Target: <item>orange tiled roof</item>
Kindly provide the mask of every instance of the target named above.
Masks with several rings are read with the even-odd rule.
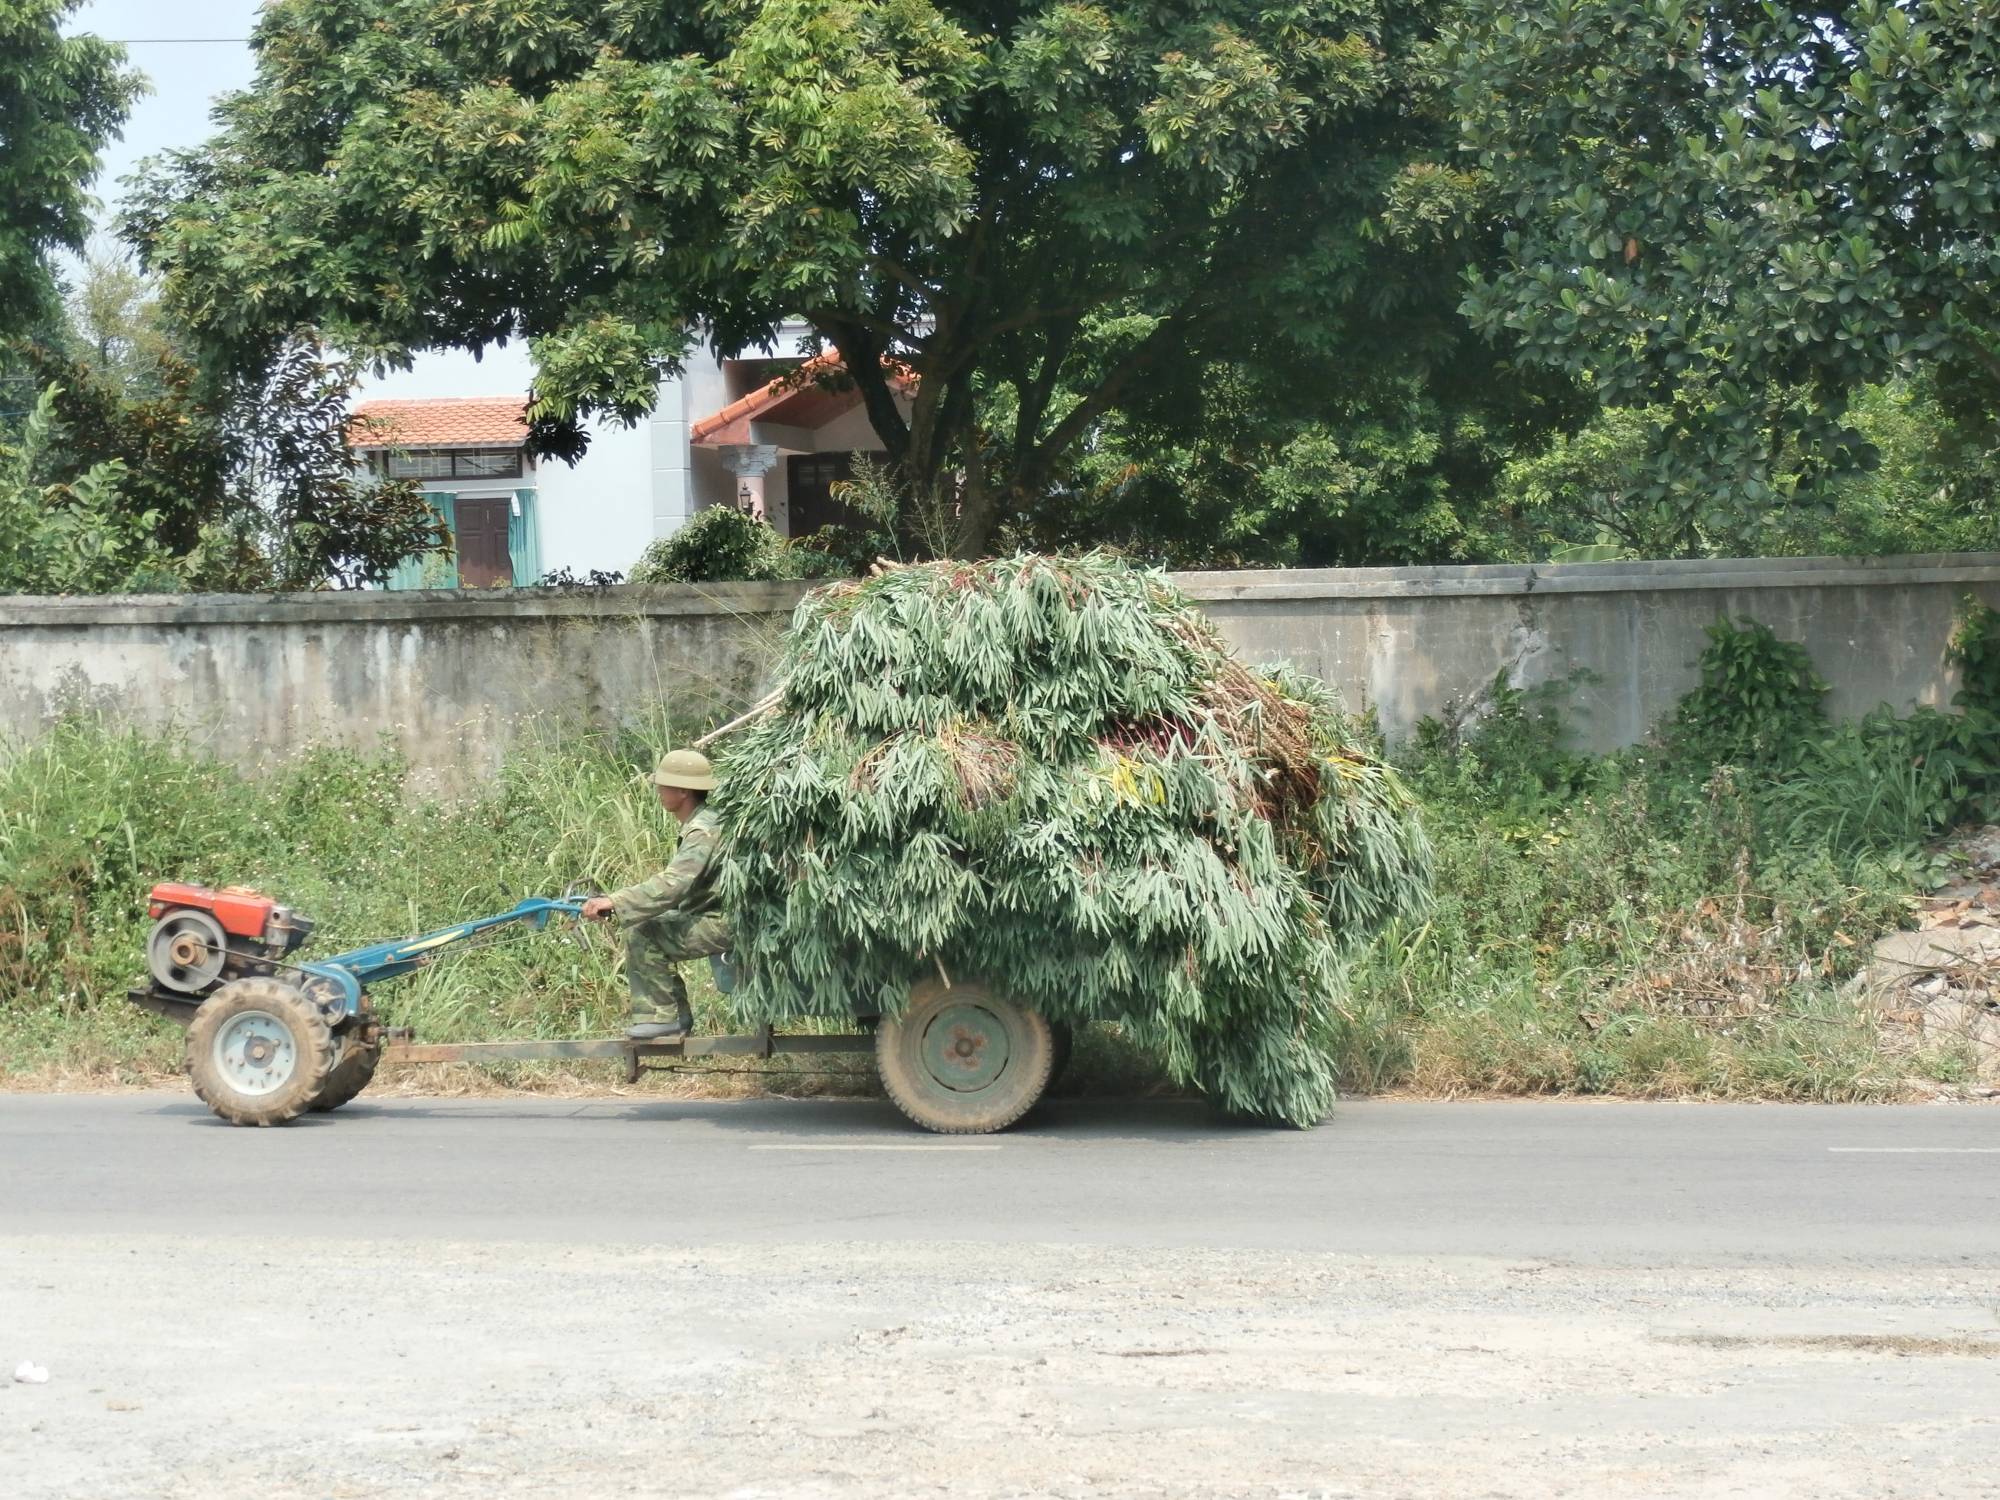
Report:
[[[749,441],[749,422],[760,419],[799,418],[798,425],[814,427],[860,402],[859,391],[829,392],[819,386],[819,377],[845,370],[838,354],[824,354],[812,358],[693,424],[688,439],[697,446]],[[883,361],[899,388],[908,394],[916,385],[914,373],[897,361]]]
[[[350,446],[361,449],[465,447],[518,447],[526,441],[525,397],[378,399],[358,403],[351,416],[347,433]]]

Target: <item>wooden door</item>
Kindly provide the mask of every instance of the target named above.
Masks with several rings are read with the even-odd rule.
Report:
[[[866,517],[832,495],[832,486],[852,479],[854,455],[848,451],[790,456],[788,463],[787,482],[787,527],[790,537],[803,538],[826,525],[835,524],[864,529],[870,525]]]
[[[470,589],[512,585],[513,573],[508,544],[510,505],[506,499],[471,499],[460,497],[455,503],[459,585]]]

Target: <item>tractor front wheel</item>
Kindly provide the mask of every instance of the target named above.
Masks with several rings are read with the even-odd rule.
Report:
[[[953,1134],[989,1133],[1009,1127],[1039,1100],[1049,1081],[1055,1052],[1050,1026],[1037,1012],[1000,997],[978,983],[949,986],[933,980],[914,988],[903,1015],[883,1018],[876,1032],[877,1067],[889,1096],[914,1122],[934,1132]]]
[[[223,985],[200,1004],[187,1032],[187,1064],[197,1095],[222,1119],[234,1125],[263,1126],[288,1123],[311,1107],[327,1085],[335,1051],[330,1030],[319,1009],[296,987],[272,978],[242,978]]]

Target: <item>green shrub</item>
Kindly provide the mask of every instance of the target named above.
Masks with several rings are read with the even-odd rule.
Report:
[[[1975,602],[1968,607],[1948,646],[1948,656],[1962,674],[1953,714],[1922,706],[1902,719],[1882,707],[1856,723],[1824,728],[1802,740],[1764,794],[1770,846],[1794,849],[1823,847],[1839,860],[1891,862],[1921,882],[1936,875],[1923,847],[1956,822],[2000,818],[2000,613]]]
[[[1700,685],[1681,700],[1668,735],[1675,751],[1700,764],[1765,764],[1785,759],[1824,728],[1822,701],[1827,690],[1802,644],[1780,640],[1769,627],[1748,619],[1738,626],[1722,618],[1706,628],[1709,641],[1700,658]]]
[[[1531,823],[1552,809],[1565,806],[1602,774],[1600,759],[1571,750],[1560,706],[1574,684],[1566,681],[1521,688],[1510,685],[1504,671],[1497,675],[1479,702],[1485,712],[1450,724],[1430,717],[1419,721],[1405,765],[1419,789],[1431,797],[1478,804],[1483,810],[1515,823]]]
[[[768,524],[730,506],[711,506],[700,511],[675,533],[650,543],[631,573],[633,583],[813,580],[838,578],[863,571],[876,553],[864,544],[863,534],[832,526],[797,542],[781,536]]]
[[[1958,818],[1966,795],[1958,757],[1943,752],[1958,726],[1947,716],[1931,712],[1901,720],[1884,708],[1855,723],[1835,727],[1806,742],[1762,791],[1773,846],[1798,850],[1824,847],[1838,859],[1853,861],[1870,854],[1914,855]]]
[[[866,573],[871,565],[889,550],[887,537],[880,531],[831,523],[791,543],[794,553],[816,555],[820,572],[802,572],[800,576],[859,576]]]
[[[59,447],[55,406],[59,391],[52,387],[41,392],[14,443],[0,439],[0,593],[62,594],[178,590],[184,583],[175,561],[158,545],[158,513],[130,507],[122,490],[130,477],[121,459],[96,463],[67,482],[43,483],[41,473]]]
[[[785,541],[766,523],[727,505],[703,508],[671,535],[651,542],[630,572],[632,583],[747,581],[769,581],[799,576],[788,569]]]

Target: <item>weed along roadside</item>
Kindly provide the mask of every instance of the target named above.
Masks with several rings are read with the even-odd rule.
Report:
[[[1561,690],[1494,687],[1481,703],[1389,750],[1419,804],[1436,863],[1431,905],[1390,918],[1372,942],[1347,955],[1329,1040],[1342,1092],[1553,1093],[1841,1101],[1976,1095],[1996,1082],[1995,1045],[1975,1021],[1993,999],[1961,975],[1935,998],[1906,986],[1889,999],[1861,980],[1883,936],[1915,924],[1912,904],[1954,878],[1961,833],[1994,818],[2000,787],[2000,635],[1992,612],[1971,608],[1950,645],[1964,682],[1956,709],[1831,725],[1820,712],[1821,684],[1801,649],[1747,623],[1717,622],[1699,684],[1649,745],[1602,757],[1566,749]],[[145,949],[144,891],[162,877],[256,886],[317,919],[314,948],[331,952],[509,907],[524,895],[621,885],[659,866],[671,835],[633,780],[665,741],[693,732],[664,704],[649,732],[610,732],[547,719],[488,784],[454,801],[413,794],[397,754],[305,747],[245,776],[184,735],[139,733],[82,714],[59,721],[35,744],[0,747],[0,1068],[14,1087],[160,1082],[180,1067],[179,1031],[122,1003]],[[613,943],[592,930],[554,923],[546,932],[509,934],[399,982],[387,1018],[437,1042],[606,1035],[620,1026],[627,999]],[[730,1092],[863,1091],[877,1086],[864,1059],[738,1063],[726,1073],[646,1081],[644,1087]],[[1116,1093],[1163,1087],[1168,1076],[1139,1026],[1082,1027],[1065,1089]],[[596,1090],[616,1083],[601,1064],[521,1064],[477,1070],[436,1066],[385,1072],[377,1088]],[[729,1030],[743,1017],[692,968],[699,1030]],[[1962,1024],[1927,1024],[1932,997]]]

